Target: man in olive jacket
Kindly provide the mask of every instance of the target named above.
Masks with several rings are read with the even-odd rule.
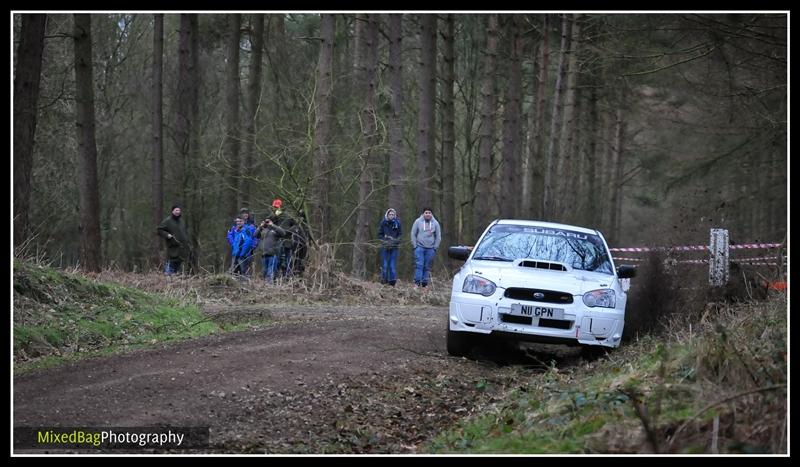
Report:
[[[176,204],[171,207],[171,215],[162,221],[162,222],[157,228],[157,233],[165,240],[167,248],[167,259],[165,267],[165,275],[171,275],[180,272],[182,264],[188,257],[188,236],[186,230],[185,225],[181,220],[181,206]]]

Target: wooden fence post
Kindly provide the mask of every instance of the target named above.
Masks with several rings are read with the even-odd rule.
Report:
[[[709,284],[713,287],[720,287],[726,285],[729,277],[729,232],[725,229],[711,229],[710,234],[709,252],[710,256],[709,261]]]

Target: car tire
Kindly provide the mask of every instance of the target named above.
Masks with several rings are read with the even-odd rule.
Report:
[[[581,357],[586,360],[591,361],[597,360],[604,357],[613,350],[612,348],[598,345],[583,345],[581,348]]]
[[[475,345],[475,339],[471,332],[465,332],[453,331],[448,328],[447,335],[447,350],[450,355],[458,357],[467,356]]]

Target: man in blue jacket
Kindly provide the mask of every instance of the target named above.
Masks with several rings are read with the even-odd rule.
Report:
[[[402,228],[395,209],[389,208],[386,213],[379,226],[378,233],[378,237],[381,242],[381,284],[396,285],[397,273],[396,263],[397,265],[398,249]]]
[[[252,266],[255,252],[259,244],[259,239],[255,237],[256,228],[253,216],[252,215],[247,207],[240,208],[239,214],[244,221],[244,228],[248,229],[252,242],[250,246],[250,252],[245,256],[244,262],[246,263],[244,269],[247,271],[246,275],[250,276],[254,268]],[[231,227],[235,227],[235,224]]]
[[[228,231],[227,236],[228,241],[231,247],[232,264],[230,270],[231,273],[236,274],[247,275],[249,271],[249,263],[248,259],[252,257],[251,254],[253,240],[253,236],[249,227],[245,226],[245,220],[239,215],[235,220],[235,225]]]

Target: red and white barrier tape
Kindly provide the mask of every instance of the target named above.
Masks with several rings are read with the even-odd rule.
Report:
[[[639,252],[662,251],[696,251],[700,250],[701,251],[709,249],[707,246],[679,246],[677,247],[640,247],[618,248],[610,248],[609,251],[630,252]]]
[[[710,248],[706,245],[696,245],[694,246],[655,247],[640,247],[618,248],[610,248],[610,251],[627,252],[639,252],[662,251],[704,251]],[[778,248],[784,245],[781,243],[756,243],[752,244],[739,244],[729,245],[729,249],[759,249]]]
[[[732,259],[729,261],[738,263],[761,262],[765,260],[776,259],[780,259],[783,257],[777,256],[765,256],[763,257],[741,258]],[[617,257],[613,257],[617,261],[627,261],[640,262],[645,260],[641,258]],[[702,262],[707,263],[709,259],[700,259],[696,260],[677,260],[674,262],[683,263],[695,263]]]
[[[756,261],[748,259],[731,259],[730,262],[739,264],[754,265],[779,266],[783,264],[783,263],[761,261]],[[686,264],[708,264],[709,260],[705,259],[700,259],[698,260],[676,260],[675,263]],[[642,261],[642,259],[632,258],[615,258],[615,260],[622,261],[630,261],[637,262]]]
[[[729,249],[760,249],[779,248],[785,245],[779,243],[767,243],[763,244],[739,244],[729,245]]]

